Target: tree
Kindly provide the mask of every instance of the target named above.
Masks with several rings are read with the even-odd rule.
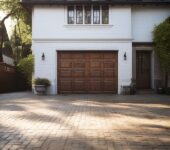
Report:
[[[1,38],[0,45],[0,61],[2,61],[2,50],[4,43],[4,36],[1,29],[2,25],[4,25],[5,20],[9,18],[10,17],[14,20],[16,21],[16,27],[14,31],[15,37],[19,37],[18,38],[20,41],[20,45],[22,50],[23,50],[25,45],[27,45],[31,43],[31,17],[29,13],[19,4],[20,0],[0,0],[0,10],[4,12],[6,14],[2,20],[0,22],[0,40]],[[13,45],[15,49],[16,47],[15,42],[13,40]]]
[[[13,32],[11,39],[11,42],[13,49],[14,54],[15,62],[18,63],[20,59],[27,57],[31,52],[31,28],[30,24],[26,24],[23,20],[20,19],[14,29]]]
[[[155,51],[160,61],[161,67],[165,73],[165,88],[167,88],[168,84],[168,78],[170,71],[170,17],[167,18],[167,19],[155,27],[154,31],[153,32],[153,38],[154,36],[153,40],[155,45]]]

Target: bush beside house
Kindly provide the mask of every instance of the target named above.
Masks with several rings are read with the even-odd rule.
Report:
[[[164,74],[164,84],[160,86],[163,86],[161,87],[157,87],[161,89],[161,88],[164,89],[165,93],[170,94],[170,87],[168,87],[168,84],[170,72],[170,17],[168,17],[165,21],[161,23],[157,26],[155,28],[153,32],[153,39],[155,46],[155,51],[160,61],[161,67]]]
[[[26,87],[27,89],[31,89],[32,83],[32,75],[34,68],[33,70],[34,66],[33,68],[34,64],[34,59],[33,55],[28,55],[28,57],[21,59],[17,65],[18,74],[19,73],[20,73],[22,77],[26,82]]]

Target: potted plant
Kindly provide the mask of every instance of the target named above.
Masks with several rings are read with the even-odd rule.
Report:
[[[46,93],[47,89],[47,87],[51,85],[49,80],[45,78],[37,78],[33,80],[33,84],[36,92],[37,92],[38,95],[44,95]]]

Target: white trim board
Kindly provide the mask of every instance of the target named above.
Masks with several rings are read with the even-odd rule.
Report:
[[[32,39],[33,42],[40,43],[47,42],[52,43],[56,42],[54,43],[59,42],[65,42],[63,43],[68,42],[72,42],[70,43],[74,42],[72,43],[81,42],[86,42],[84,43],[89,42],[101,42],[105,43],[110,42],[108,43],[113,42],[117,42],[121,43],[124,42],[122,43],[127,42],[132,42],[132,39],[129,38],[125,39],[47,39],[43,38],[45,39],[41,38],[36,38]]]

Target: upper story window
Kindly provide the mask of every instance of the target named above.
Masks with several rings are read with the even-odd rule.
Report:
[[[102,24],[108,24],[109,22],[109,11],[108,6],[102,6]]]
[[[79,24],[83,24],[83,6],[76,6],[76,23]]]
[[[91,6],[87,5],[89,6],[68,6],[67,9],[67,16],[68,24],[109,24],[109,6],[98,6],[100,5]]]
[[[74,6],[68,6],[68,24],[74,24]]]
[[[86,6],[84,7],[85,13],[85,24],[91,24],[91,6]]]
[[[100,6],[93,6],[93,24],[100,24]]]

